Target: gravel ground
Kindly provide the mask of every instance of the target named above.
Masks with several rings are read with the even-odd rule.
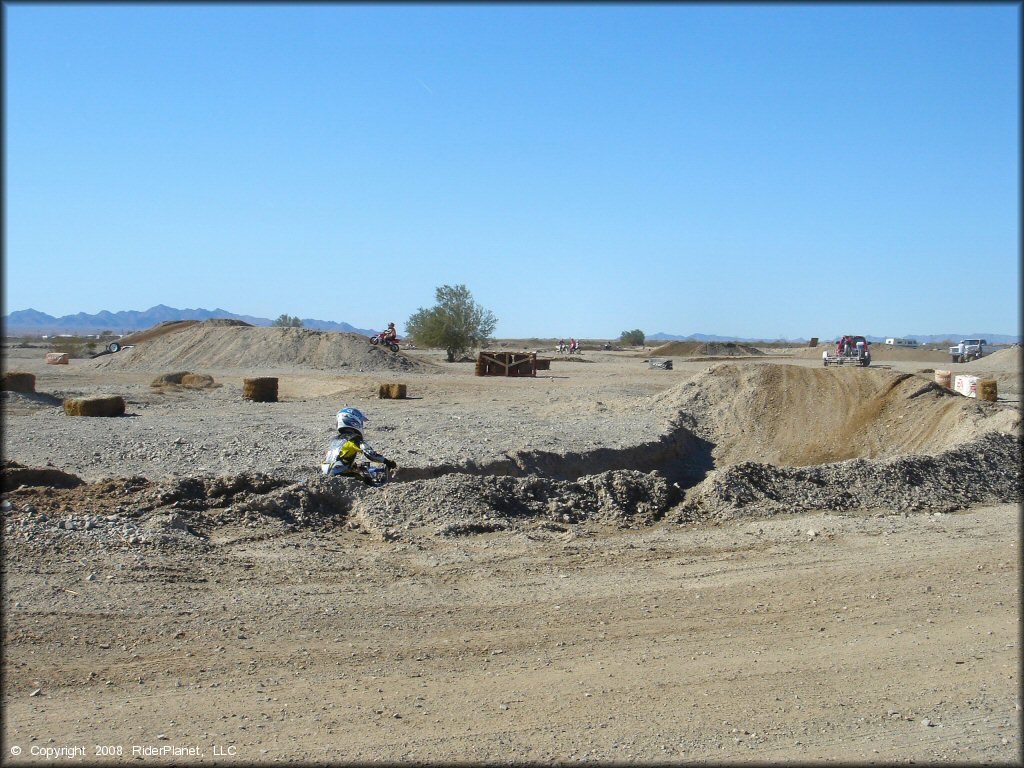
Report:
[[[106,744],[128,751],[139,745],[201,748],[203,760],[266,761],[783,761],[806,760],[954,762],[1019,760],[1021,726],[1018,692],[1020,420],[1014,404],[984,404],[937,390],[913,360],[881,370],[821,370],[813,361],[767,355],[737,363],[679,360],[672,371],[652,370],[633,353],[587,354],[534,379],[478,378],[467,364],[442,365],[437,352],[416,351],[408,365],[342,374],[282,364],[258,370],[189,366],[220,385],[205,390],[149,385],[164,372],[74,360],[70,366],[45,366],[38,350],[7,350],[4,367],[37,374],[37,394],[4,393],[4,745],[57,747]],[[319,475],[318,466],[342,404],[366,411],[372,445],[401,464],[396,481],[380,489]],[[125,396],[128,413],[118,418],[70,418],[59,405],[66,396]],[[242,378],[253,375],[279,376],[281,403],[243,401]],[[408,400],[379,400],[378,385],[407,383]]]

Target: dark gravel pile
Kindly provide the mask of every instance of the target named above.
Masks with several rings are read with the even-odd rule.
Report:
[[[361,496],[353,505],[353,515],[366,528],[387,536],[395,535],[398,531],[424,527],[439,535],[449,536],[494,530],[505,530],[546,521],[571,524],[589,522],[626,527],[651,524],[661,519],[678,496],[678,491],[659,474],[616,469],[566,482],[532,477],[484,476],[455,474],[427,480],[393,484]]]
[[[1021,437],[1000,432],[991,432],[969,443],[962,444],[936,455],[907,455],[881,460],[856,459],[835,463],[795,468],[752,462],[743,462],[714,473],[688,492],[685,501],[671,514],[671,519],[682,522],[764,516],[820,510],[843,511],[854,509],[890,509],[896,511],[929,511],[950,512],[980,503],[1013,503],[1022,501],[1021,474]]]

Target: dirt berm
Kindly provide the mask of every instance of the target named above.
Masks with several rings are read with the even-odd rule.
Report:
[[[371,345],[366,337],[359,334],[284,327],[258,327],[247,325],[230,325],[208,321],[151,338],[135,347],[98,358],[90,364],[99,369],[148,371],[230,369],[249,371],[264,371],[306,369],[334,371],[345,369],[356,371],[399,371],[436,370],[431,364]]]
[[[871,369],[814,369],[788,365],[749,367],[722,364],[657,397],[658,406],[676,413],[675,442],[685,445],[683,435],[693,434],[690,451],[704,454],[679,458],[708,473],[688,491],[684,502],[669,518],[686,520],[823,509],[880,508],[950,510],[987,500],[1020,501],[1020,413],[1015,407],[965,398],[918,375]]]
[[[731,342],[674,341],[659,346],[653,349],[649,354],[659,356],[714,357],[718,356],[731,357],[765,355],[763,351],[753,346]]]
[[[653,398],[655,406],[677,415],[678,422],[714,445],[713,455],[716,466],[755,461],[791,466],[803,466],[856,458],[881,458],[910,453],[934,453],[971,440],[994,430],[1016,435],[1020,430],[1020,411],[1009,405],[988,403],[961,396],[922,376],[885,370],[852,368],[810,368],[790,365],[756,366],[721,364]]]

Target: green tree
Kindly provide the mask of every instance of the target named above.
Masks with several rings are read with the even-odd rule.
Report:
[[[275,327],[303,327],[302,321],[297,316],[293,317],[286,314],[282,314],[271,324]]]
[[[420,308],[406,322],[406,331],[418,346],[441,348],[446,350],[448,362],[455,362],[456,356],[464,354],[474,347],[484,345],[497,325],[497,319],[492,312],[475,303],[470,292],[465,285],[450,286],[444,285],[436,289],[436,305],[429,309]]]
[[[645,335],[643,331],[638,329],[635,329],[630,331],[623,331],[620,337],[620,340],[623,344],[631,346],[643,346],[645,343]]]

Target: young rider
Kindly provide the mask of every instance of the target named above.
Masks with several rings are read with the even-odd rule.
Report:
[[[354,463],[360,452],[371,461],[383,463],[390,469],[395,469],[398,465],[393,461],[374,451],[366,441],[363,434],[367,418],[356,408],[347,407],[337,411],[338,436],[332,439],[322,468],[325,474],[335,474],[356,477],[368,484],[373,484],[372,478],[365,466]]]
[[[387,328],[383,334],[383,341],[388,342],[395,341],[397,338],[397,332],[394,323],[390,322]]]

